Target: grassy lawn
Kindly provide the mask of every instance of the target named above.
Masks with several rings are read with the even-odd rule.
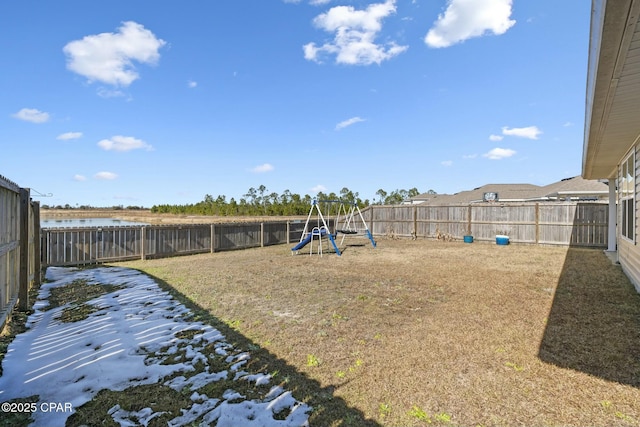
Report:
[[[315,408],[310,420],[312,426],[351,425],[418,426],[431,424],[471,426],[560,425],[620,426],[640,424],[640,298],[618,266],[612,265],[601,250],[433,241],[380,240],[376,249],[365,243],[347,247],[341,258],[327,253],[322,257],[303,254],[292,256],[289,246],[282,246],[117,264],[142,270],[174,290],[177,297],[199,313],[200,318],[219,328],[233,344],[248,348],[252,353],[251,370],[276,373],[286,388]]]

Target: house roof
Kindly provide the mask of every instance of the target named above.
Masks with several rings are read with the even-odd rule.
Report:
[[[587,179],[611,178],[615,176],[618,164],[640,135],[640,121],[637,116],[640,109],[640,0],[593,0],[592,7],[586,102],[585,133],[583,151],[582,176]]]
[[[544,196],[551,197],[560,197],[560,198],[573,195],[578,196],[582,195],[601,196],[608,195],[609,190],[607,184],[597,180],[587,180],[580,176],[569,178],[567,178],[552,184],[542,187]]]
[[[483,202],[484,193],[498,193],[499,202],[515,202],[538,201],[564,199],[568,197],[605,197],[608,193],[608,185],[595,180],[586,180],[579,176],[569,178],[544,186],[540,186],[532,184],[489,184],[470,190],[460,192],[452,195],[446,194],[423,194],[416,196],[413,200],[435,205],[464,204]]]

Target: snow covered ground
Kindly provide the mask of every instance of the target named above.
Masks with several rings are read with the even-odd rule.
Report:
[[[249,353],[233,348],[219,331],[206,324],[189,320],[191,312],[164,291],[149,277],[132,269],[103,267],[86,270],[50,267],[47,271],[48,282],[42,285],[35,307],[35,313],[28,318],[28,331],[17,336],[11,344],[3,361],[3,374],[0,378],[0,399],[4,413],[19,410],[33,412],[33,426],[64,425],[67,418],[78,408],[104,389],[120,391],[132,386],[161,382],[172,389],[191,393],[190,406],[183,408],[182,413],[168,422],[173,427],[196,424],[226,426],[307,426],[310,407],[294,398],[291,393],[279,386],[270,386],[271,376],[264,373],[249,373],[242,370],[250,357]],[[51,289],[69,284],[82,279],[88,283],[117,285],[119,289],[88,301],[98,309],[83,320],[63,323],[59,319],[65,306],[47,309]],[[253,382],[266,388],[260,399],[248,399],[231,387],[220,396],[209,396],[200,392],[203,386],[220,379]],[[161,415],[162,411],[149,407],[130,413],[116,404],[103,417],[110,417],[122,426],[147,425],[150,420]],[[10,403],[13,399],[39,395],[39,402],[26,407]],[[224,359],[230,368],[218,372],[209,365],[215,357]],[[176,363],[167,364],[165,355],[183,354]],[[197,331],[188,340],[185,331]],[[206,368],[195,374],[197,364]]]

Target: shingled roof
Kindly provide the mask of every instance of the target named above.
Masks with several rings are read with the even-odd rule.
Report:
[[[498,193],[499,202],[524,202],[545,201],[587,198],[607,198],[609,185],[595,180],[586,180],[577,175],[546,186],[540,186],[532,184],[488,184],[471,190],[463,191],[452,195],[446,194],[430,194],[426,193],[419,195],[412,199],[413,203],[426,203],[436,205],[465,204],[482,202],[485,193]]]

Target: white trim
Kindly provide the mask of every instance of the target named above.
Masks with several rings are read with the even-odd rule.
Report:
[[[609,207],[608,230],[608,251],[613,252],[617,250],[616,219],[617,219],[616,198],[616,179],[610,179],[608,183],[609,187]]]
[[[635,244],[636,240],[636,226],[637,222],[636,205],[636,179],[637,181],[636,167],[635,144],[630,151],[623,159],[619,167],[619,178],[618,182],[619,186],[618,190],[620,213],[620,237],[623,239]],[[632,223],[630,229],[628,224],[629,214],[627,208],[629,201],[631,202],[631,214]],[[631,182],[626,182],[626,176],[631,176]],[[633,161],[630,169],[628,163],[630,159]],[[628,232],[631,232],[631,237],[626,236]]]

